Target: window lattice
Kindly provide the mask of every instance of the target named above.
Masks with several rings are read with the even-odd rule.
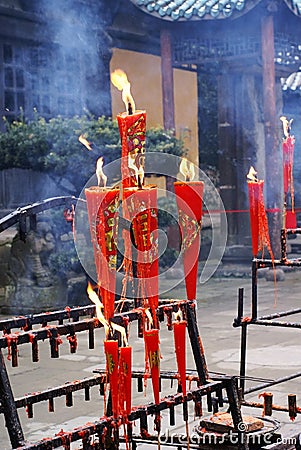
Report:
[[[79,58],[75,52],[64,53],[60,48],[46,49],[39,47],[23,47],[4,42],[0,48],[2,55],[3,75],[1,115],[5,115],[11,121],[21,114],[19,110],[23,110],[26,117],[31,117],[34,110],[46,118],[55,115],[72,116],[82,110],[82,87]]]

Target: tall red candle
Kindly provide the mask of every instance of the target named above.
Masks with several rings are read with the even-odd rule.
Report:
[[[96,267],[97,279],[104,308],[104,315],[107,320],[114,316],[114,307],[116,279],[117,240],[118,226],[118,212],[119,188],[104,188],[95,186],[85,189],[85,193],[87,201],[88,215],[90,226],[90,230],[94,253],[94,258]]]
[[[122,186],[123,188],[135,186],[138,186],[137,172],[140,167],[144,167],[145,140],[146,126],[146,112],[138,110],[135,113],[131,114],[124,112],[118,115],[117,118],[122,145],[122,159],[121,164]]]
[[[153,314],[158,305],[158,235],[157,190],[155,186],[146,186],[142,188],[131,187],[124,190],[124,200],[123,205],[125,213],[125,217],[132,222],[132,228],[134,244],[137,249],[137,277],[139,280],[139,289],[138,296],[144,300],[144,306],[152,308]]]
[[[153,390],[155,403],[159,405],[160,399],[159,389],[160,367],[160,359],[159,336],[159,329],[152,329],[150,330],[145,330],[144,333],[145,347],[149,363],[151,375]]]
[[[283,151],[283,180],[285,201],[286,203],[286,196],[290,191],[291,201],[291,211],[285,210],[285,228],[296,228],[297,225],[296,214],[294,210],[294,194],[293,171],[294,149],[295,140],[294,136],[288,135],[284,140],[282,145]]]
[[[188,182],[177,181],[174,184],[175,193],[178,208],[180,231],[181,229],[183,260],[187,296],[188,300],[196,299],[196,292],[198,269],[198,262],[200,247],[200,234],[202,215],[202,204],[204,184],[202,181],[194,181]]]
[[[250,216],[251,229],[252,239],[252,249],[254,258],[258,254],[259,248],[259,205],[263,200],[263,191],[264,183],[263,179],[258,181],[248,181],[249,206]]]
[[[118,417],[119,413],[118,393],[119,391],[119,370],[118,366],[119,362],[119,358],[118,341],[114,340],[104,340],[104,347],[106,358],[107,368],[107,372],[110,385],[110,390],[112,402],[112,408],[114,418]]]
[[[122,414],[130,414],[131,411],[132,401],[131,397],[132,393],[132,347],[129,346],[120,348],[119,365],[119,400],[120,410]]]
[[[187,392],[186,389],[186,332],[187,322],[183,320],[173,322],[173,330],[176,356],[178,371],[182,388],[183,396],[185,397]]]
[[[250,213],[251,230],[252,238],[252,246],[253,256],[256,257],[259,251],[264,251],[265,246],[268,250],[273,261],[274,258],[270,241],[268,223],[264,202],[264,197],[263,193],[264,181],[262,180],[253,180],[255,181],[248,180],[249,205]]]
[[[294,148],[295,140],[294,136],[287,136],[283,141],[282,147],[283,151],[283,177],[284,189],[284,193],[287,194],[289,190],[293,188],[293,170]]]

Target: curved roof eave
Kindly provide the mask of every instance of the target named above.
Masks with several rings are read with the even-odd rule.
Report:
[[[261,0],[130,0],[134,5],[142,11],[157,18],[173,22],[196,20],[226,19],[229,18],[234,19],[243,15],[255,7]],[[294,2],[298,0],[284,0],[288,2]]]
[[[286,5],[288,6],[288,7],[296,16],[301,17],[301,0],[284,0]]]

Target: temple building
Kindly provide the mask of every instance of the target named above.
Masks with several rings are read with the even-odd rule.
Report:
[[[128,73],[137,106],[148,110],[148,126],[161,125],[176,132],[184,140],[189,152],[189,158],[204,168],[215,164],[220,171],[219,189],[228,214],[229,244],[243,243],[248,229],[248,215],[244,213],[248,207],[246,177],[250,164],[255,167],[260,178],[265,179],[267,209],[281,208],[281,146],[282,130],[279,118],[284,112],[294,118],[296,137],[300,126],[301,115],[298,110],[300,78],[298,74],[301,54],[300,24],[301,4],[298,0],[182,0],[178,1],[166,0],[67,0],[62,3],[57,0],[0,0],[0,63],[1,67],[0,90],[0,113],[11,121],[20,114],[20,107],[25,117],[31,117],[36,111],[46,118],[59,114],[68,116],[88,111],[96,115],[116,115],[123,107],[119,93],[110,85],[110,72],[119,66]],[[272,213],[273,224],[280,221],[280,213]]]

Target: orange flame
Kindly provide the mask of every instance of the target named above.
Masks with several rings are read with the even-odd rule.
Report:
[[[104,174],[103,169],[103,157],[99,157],[96,164],[96,174],[98,182],[98,186],[100,186],[102,183],[105,188],[106,186],[107,180],[107,176]]]
[[[281,116],[280,119],[281,122],[282,120],[283,129],[283,133],[286,139],[290,134],[291,126],[293,119],[288,120],[285,116]]]
[[[134,171],[138,186],[143,186],[144,180],[144,170],[142,162],[139,167],[136,165],[136,155],[131,153],[130,153],[128,155],[128,167]]]
[[[102,311],[103,307],[103,306],[97,294],[94,290],[90,282],[91,281],[88,281],[87,292],[89,299],[95,304],[96,308],[96,314],[99,321],[104,327],[105,328],[106,336],[109,334],[109,329],[110,329],[108,321],[105,318]]]
[[[184,176],[185,181],[191,181],[194,179],[195,175],[195,173],[194,164],[190,162],[185,158],[182,158],[179,169],[180,173]]]
[[[247,175],[247,179],[254,182],[258,180],[256,174],[257,176],[257,173],[254,168],[255,167],[251,166]]]
[[[91,146],[91,143],[81,134],[78,139],[80,143],[81,143],[90,151],[92,151],[93,150]]]
[[[128,342],[126,334],[125,328],[113,322],[110,323],[112,328],[120,333],[123,341],[124,346],[128,346]]]
[[[135,103],[130,91],[131,86],[128,80],[126,73],[120,69],[116,69],[111,75],[111,81],[114,86],[119,90],[122,91],[122,99],[125,105],[127,113],[131,114],[135,113]]]
[[[146,308],[145,311],[145,313],[149,321],[150,325],[154,324],[153,323],[153,319],[149,308]]]
[[[181,309],[178,310],[178,311],[174,313],[174,320],[177,321],[183,320],[183,315]]]

